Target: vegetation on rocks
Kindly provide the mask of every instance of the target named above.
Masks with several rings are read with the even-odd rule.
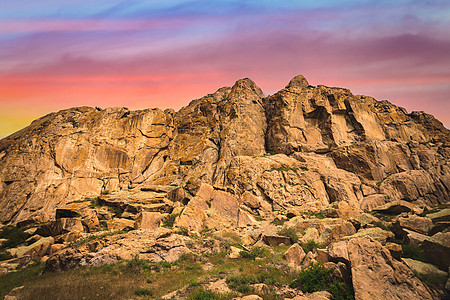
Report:
[[[298,288],[305,292],[311,293],[319,291],[326,291],[330,292],[335,300],[354,299],[352,287],[341,280],[331,276],[331,270],[326,270],[322,264],[313,264],[307,269],[302,271],[297,278],[289,286],[293,288]]]

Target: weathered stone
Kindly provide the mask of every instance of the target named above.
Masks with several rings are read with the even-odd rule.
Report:
[[[216,281],[212,282],[209,283],[206,287],[206,289],[212,292],[220,294],[230,293],[233,291],[229,289],[225,278],[224,279],[220,279]]]
[[[335,262],[342,262],[348,265],[349,265],[349,260],[347,246],[347,242],[345,241],[338,241],[340,242],[335,242],[331,244],[327,247],[327,251],[329,258],[330,261]]]
[[[266,244],[270,246],[277,246],[281,244],[288,245],[292,244],[291,243],[291,241],[289,237],[277,235],[272,235],[264,234],[261,240]]]
[[[383,245],[386,244],[387,239],[390,238],[394,237],[394,235],[392,232],[384,230],[378,227],[373,227],[375,228],[367,228],[359,230],[358,232],[350,236],[346,236],[341,239],[347,241],[352,239],[355,238],[363,237],[367,236],[380,243]]]
[[[242,202],[247,206],[253,209],[257,209],[261,207],[261,202],[260,198],[247,191],[242,195]]]
[[[450,263],[450,255],[448,255],[450,252],[450,232],[443,233],[439,232],[434,235],[423,240],[420,246],[428,260],[430,262],[437,266],[443,270],[448,270]]]
[[[312,227],[308,228],[307,228],[299,240],[302,243],[306,243],[309,241],[315,241],[319,239],[319,232],[316,228]]]
[[[435,223],[433,227],[429,230],[428,234],[431,235],[433,235],[439,232],[449,232],[450,225],[450,221],[442,221],[444,222],[439,222]]]
[[[300,245],[296,243],[297,244],[292,245],[283,255],[283,257],[288,263],[291,267],[294,267],[299,265],[302,261],[306,255],[304,251]]]
[[[307,268],[312,264],[316,264],[317,262],[318,261],[314,258],[316,257],[315,253],[312,252],[314,251],[309,251],[304,258],[301,264],[301,268],[303,269]]]
[[[161,213],[157,212],[141,212],[137,217],[134,224],[134,228],[137,229],[154,229],[160,226],[161,221],[162,217],[163,217]]]
[[[348,251],[351,267],[353,286],[355,293],[355,299],[436,299],[440,298],[434,294],[418,279],[414,275],[404,264],[393,259],[388,250],[382,246],[379,242],[373,240],[369,237],[352,238],[348,243]]]
[[[403,229],[407,229],[423,234],[427,234],[431,229],[433,224],[431,220],[429,218],[421,217],[415,215],[411,215],[406,218],[401,217],[397,219],[397,221],[393,223],[394,230],[398,232],[402,230]]]
[[[362,214],[357,215],[356,214],[355,219],[360,222],[360,226],[363,228],[367,227],[367,225],[372,224],[374,224],[380,222],[381,220],[374,216],[370,214],[366,213],[362,213]]]
[[[386,243],[385,247],[388,249],[394,259],[400,260],[402,255],[402,246],[398,244],[394,243]]]
[[[52,237],[45,237],[47,238],[43,238],[28,246],[20,247],[17,250],[15,254],[18,258],[28,255],[32,258],[30,259],[36,259],[42,257],[47,254],[50,250],[51,246],[54,242],[54,238]]]
[[[257,284],[252,284],[251,286],[253,289],[255,293],[262,295],[268,294],[270,293],[270,289],[269,286],[263,283],[259,283]]]
[[[136,223],[132,220],[121,218],[113,218],[107,222],[107,225],[108,231],[118,231],[129,230],[134,229],[134,224]]]
[[[343,221],[339,219],[336,220],[340,220],[340,224],[337,224],[333,226],[329,226],[321,235],[319,241],[320,244],[328,244],[334,241],[336,241],[342,238],[350,236],[356,234],[356,230],[352,223],[348,221]]]
[[[229,253],[227,253],[227,257],[234,259],[235,259],[240,257],[240,253],[242,250],[236,247],[232,246],[230,246],[229,251]]]
[[[234,298],[231,300],[262,300],[264,299],[257,295],[248,295],[246,296]]]
[[[360,205],[360,208],[365,211],[371,211],[379,207],[381,207],[388,202],[389,202],[389,198],[384,194],[371,194],[371,195],[364,197]]]
[[[355,217],[358,213],[359,211],[351,207],[350,206],[347,202],[339,201],[341,202],[335,202],[330,204],[324,211],[324,213],[326,217],[337,218],[341,218],[346,220]]]

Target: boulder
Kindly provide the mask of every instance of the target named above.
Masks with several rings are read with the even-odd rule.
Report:
[[[297,244],[292,245],[283,255],[283,257],[288,263],[291,267],[297,266],[300,265],[306,255],[304,251],[300,245],[296,243]]]
[[[246,296],[234,298],[231,299],[233,300],[262,300],[264,299],[257,295],[248,295]]]
[[[394,243],[386,243],[385,247],[388,249],[394,259],[400,260],[403,252],[402,250],[402,246],[398,244]]]
[[[252,209],[257,209],[261,207],[261,199],[253,194],[247,191],[242,195],[242,203]]]
[[[450,265],[450,232],[443,233],[439,232],[434,235],[423,240],[423,242],[419,245],[424,252],[425,257],[433,264],[437,266],[441,269],[447,271]]]
[[[335,242],[331,244],[327,247],[327,251],[328,255],[330,261],[335,262],[342,262],[348,265],[349,265],[349,259],[347,247],[347,242],[345,241],[338,241],[340,242]]]
[[[448,232],[449,230],[450,225],[450,221],[444,221],[440,222],[436,222],[433,227],[432,227],[428,233],[429,235],[433,235],[439,232]]]
[[[85,226],[83,224],[82,220],[78,218],[61,218],[56,220],[56,230],[57,234],[61,234],[62,233],[78,231],[79,232],[86,232]]]
[[[433,293],[418,279],[414,275],[412,271],[401,262],[394,260],[389,251],[378,242],[369,237],[360,237],[350,239],[348,243],[348,252],[351,268],[353,286],[355,293],[355,299],[439,299],[439,297]]]
[[[359,212],[359,210],[355,210],[357,209],[351,207],[347,202],[341,201],[339,202],[334,202],[329,205],[324,211],[324,215],[327,217],[334,218],[343,218],[341,219],[347,220],[356,216]]]
[[[402,217],[398,218],[396,222],[394,222],[393,226],[399,230],[403,229],[407,229],[423,234],[427,234],[431,229],[433,225],[433,223],[431,219],[425,217],[421,217],[414,215],[410,215],[406,218]]]
[[[365,237],[365,236],[369,237],[378,242],[384,245],[386,242],[388,238],[392,238],[395,236],[392,232],[384,230],[378,227],[375,227],[371,228],[367,228],[359,230],[358,232],[353,235],[344,237],[341,239],[347,241],[352,239],[354,238]]]
[[[139,213],[135,220],[134,227],[136,229],[154,229],[160,226],[163,215],[161,213],[157,212],[143,212]]]
[[[384,194],[372,194],[364,197],[360,205],[360,208],[365,211],[371,211],[375,209],[376,208],[381,207],[387,203],[389,202],[389,198]]]
[[[285,236],[275,235],[264,234],[261,239],[264,243],[270,246],[277,246],[281,244],[287,245],[291,245],[291,240],[290,238]]]
[[[312,227],[308,228],[307,228],[303,234],[299,239],[300,242],[302,243],[306,243],[309,241],[314,241],[318,240],[320,235],[318,230],[316,228]]]
[[[29,246],[19,247],[15,253],[15,256],[19,258],[25,256],[30,256],[32,260],[33,259],[37,259],[42,257],[49,253],[51,249],[51,245],[55,242],[53,237],[45,237],[47,238],[42,238]]]
[[[374,216],[370,214],[366,213],[363,213],[355,216],[355,220],[359,221],[362,228],[366,228],[368,225],[373,224],[380,222],[381,222],[381,220]]]
[[[108,231],[122,231],[134,229],[135,222],[132,220],[127,219],[123,218],[113,218],[107,222],[107,225]]]

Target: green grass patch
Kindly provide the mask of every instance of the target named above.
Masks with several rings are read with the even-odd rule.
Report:
[[[11,272],[4,275],[0,276],[0,299],[3,299],[5,295],[7,295],[14,287],[21,286],[33,279],[40,274],[44,267],[45,263],[34,263],[20,270],[15,272]]]

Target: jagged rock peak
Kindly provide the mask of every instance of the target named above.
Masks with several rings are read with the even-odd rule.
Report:
[[[302,75],[297,75],[292,79],[286,87],[286,88],[290,88],[295,87],[304,88],[309,86],[309,84],[306,78]]]
[[[240,90],[251,90],[255,92],[259,97],[263,98],[265,97],[263,91],[256,85],[254,81],[248,78],[244,78],[237,81],[236,82],[232,88],[232,92]]]

